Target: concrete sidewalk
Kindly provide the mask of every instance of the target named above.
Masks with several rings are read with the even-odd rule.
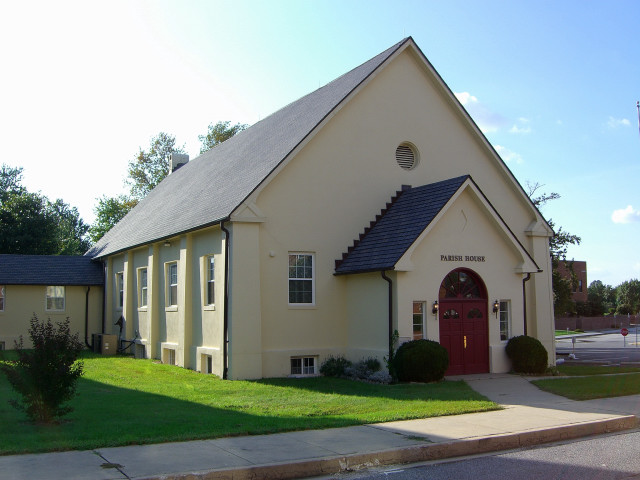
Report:
[[[80,451],[0,457],[0,478],[5,479],[191,479],[286,479],[325,475],[372,466],[415,462],[502,450],[602,433],[634,428],[639,424],[635,415],[640,415],[640,395],[580,402],[570,400],[540,391],[525,378],[505,373],[461,377],[475,390],[503,406],[503,410],[498,411],[333,429],[296,432],[259,436],[225,438],[213,440],[97,449],[93,451]]]

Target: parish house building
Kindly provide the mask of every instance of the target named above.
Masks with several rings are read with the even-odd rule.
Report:
[[[122,317],[122,337],[134,341],[136,355],[234,379],[316,374],[325,358],[342,354],[351,360],[388,356],[397,330],[400,342],[421,338],[436,340],[449,349],[451,374],[509,371],[504,345],[511,336],[527,334],[538,338],[555,361],[549,237],[554,233],[497,153],[412,39],[407,38],[349,72],[292,103],[193,160],[175,155],[173,171],[86,254],[104,265],[104,334],[120,333],[116,322]]]

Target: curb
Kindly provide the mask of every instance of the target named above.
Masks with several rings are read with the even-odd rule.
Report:
[[[354,471],[366,468],[385,465],[413,463],[514,449],[524,447],[637,428],[640,424],[639,419],[633,415],[536,430],[459,440],[443,443],[419,445],[384,451],[323,458],[286,463],[271,464],[237,468],[146,477],[144,480],[215,480],[296,479]]]

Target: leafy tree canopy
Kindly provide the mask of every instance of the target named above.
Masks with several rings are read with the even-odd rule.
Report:
[[[200,154],[204,153],[219,144],[232,137],[238,133],[246,129],[249,125],[238,123],[232,126],[229,121],[220,121],[215,124],[209,124],[207,133],[204,135],[199,135],[198,137],[201,143]]]
[[[89,235],[92,241],[96,242],[101,238],[133,208],[138,203],[137,199],[131,198],[124,195],[113,197],[104,196],[99,199],[94,211],[96,215],[96,219],[93,225],[89,229]]]
[[[617,287],[617,300],[618,310],[621,310],[620,307],[625,306],[624,311],[619,311],[616,313],[625,314],[629,313],[632,314],[637,314],[640,310],[640,280],[634,279],[624,282]]]
[[[151,139],[149,149],[147,150],[140,149],[135,159],[129,162],[128,169],[128,177],[127,182],[130,186],[131,190],[131,195],[135,198],[142,199],[157,185],[168,175],[170,166],[170,155],[173,153],[186,154],[185,146],[177,146],[175,137],[161,131],[159,134]]]
[[[51,202],[44,196],[37,193],[30,193],[22,184],[22,169],[2,165],[0,175],[0,253],[11,254],[73,255],[83,254],[91,245],[85,237],[88,229],[80,217],[77,209],[66,204],[61,199]]]

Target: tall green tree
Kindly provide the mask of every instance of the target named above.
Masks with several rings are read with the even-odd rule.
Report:
[[[2,202],[6,199],[8,195],[15,194],[22,194],[26,189],[21,185],[22,179],[22,173],[23,169],[20,167],[11,167],[5,164],[0,167],[0,202]]]
[[[565,261],[569,245],[579,245],[581,241],[580,237],[563,230],[561,226],[556,226],[551,218],[546,220],[554,231],[554,235],[549,241],[552,260],[552,279],[554,298],[554,311],[558,314],[572,313],[575,312],[575,303],[572,299],[572,283],[571,279],[564,278],[559,272],[558,267],[560,261]],[[526,182],[527,193],[536,207],[541,208],[550,201],[560,198],[559,194],[555,192],[547,193],[538,191],[544,186],[538,183],[532,183]]]
[[[215,124],[209,124],[206,135],[199,135],[198,137],[201,143],[200,154],[204,153],[219,144],[232,137],[238,133],[248,128],[248,125],[238,123],[234,125],[231,125],[230,121],[220,121]]]
[[[113,197],[104,196],[99,199],[94,211],[96,218],[94,223],[89,229],[89,234],[90,238],[93,242],[97,242],[103,236],[117,223],[138,203],[137,199],[123,195]]]
[[[127,182],[130,187],[132,197],[139,199],[143,198],[168,175],[170,167],[170,154],[175,153],[182,154],[186,153],[184,146],[177,146],[175,137],[164,132],[160,132],[159,134],[151,139],[148,151],[140,148],[138,153],[134,160],[130,161],[128,167],[128,177]]]
[[[78,210],[59,199],[52,203],[44,195],[29,192],[22,184],[22,168],[10,167],[4,164],[0,169],[0,253],[13,254],[58,254],[67,255],[82,254],[91,246],[86,237],[88,227],[79,216]]]
[[[616,313],[621,314],[636,314],[640,312],[640,280],[634,279],[624,282],[617,287],[617,309]]]
[[[89,225],[85,224],[79,214],[77,208],[69,205],[59,199],[54,202],[49,202],[48,208],[50,209],[52,216],[56,219],[57,227],[56,233],[57,251],[56,253],[62,255],[80,255],[85,253],[90,248],[91,243],[87,237],[87,233],[89,229]]]
[[[588,296],[587,304],[591,315],[598,316],[608,313],[613,313],[615,310],[617,302],[616,296],[617,296],[616,288],[606,284],[599,280],[595,280],[590,283],[587,290]]]

